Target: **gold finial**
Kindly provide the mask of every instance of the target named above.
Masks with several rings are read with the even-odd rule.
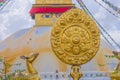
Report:
[[[72,70],[73,70],[70,74],[73,79],[74,80],[78,80],[83,76],[82,72],[80,73],[79,69],[80,71],[80,66],[72,66]]]

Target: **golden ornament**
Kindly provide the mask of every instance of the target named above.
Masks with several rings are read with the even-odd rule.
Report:
[[[38,73],[33,66],[33,64],[32,64],[38,56],[40,54],[38,53],[34,54],[29,55],[31,56],[21,56],[21,58],[26,60],[26,64],[28,72],[29,73],[23,73],[25,74],[21,73],[16,73],[15,77],[14,75],[13,78],[10,80],[40,80],[40,78],[38,74]]]
[[[99,30],[95,22],[83,11],[79,9],[75,8],[68,11],[61,16],[54,25],[52,30],[51,37],[51,42],[52,48],[57,57],[62,61],[67,64],[73,65],[72,70],[73,68],[73,73],[71,73],[71,77],[72,76],[74,80],[77,80],[82,76],[80,72],[79,74],[79,70],[78,68],[79,66],[88,62],[95,56],[99,48],[100,44],[100,35]],[[78,73],[74,75],[77,71],[75,70],[78,70]]]
[[[120,52],[113,51],[113,53],[115,56],[119,61],[118,65],[117,66],[111,75],[111,80],[120,80]]]

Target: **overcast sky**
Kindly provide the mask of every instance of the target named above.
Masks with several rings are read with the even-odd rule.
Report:
[[[34,3],[34,0],[11,0],[7,6],[0,12],[0,41],[4,40],[6,38],[17,31],[21,29],[32,27],[34,24],[34,20],[31,19],[29,12],[31,8],[33,3]],[[90,11],[101,25],[104,26],[105,30],[115,39],[116,42],[120,44],[120,18],[117,18],[108,12],[103,8],[97,4],[94,0],[83,0],[83,1],[89,9]],[[120,1],[118,0],[107,0],[109,1],[115,5],[119,7],[120,7]],[[98,0],[99,2],[103,4],[109,9],[111,10],[111,8],[110,8],[104,4],[101,0]],[[78,6],[79,6],[75,0],[73,0],[74,3]]]

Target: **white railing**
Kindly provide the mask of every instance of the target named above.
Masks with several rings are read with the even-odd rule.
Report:
[[[41,80],[73,80],[69,74],[70,73],[61,72],[59,73],[42,73],[40,74]],[[109,72],[109,74],[107,74],[104,72],[83,72],[83,77],[79,80],[111,80],[110,77],[107,76],[110,75],[111,72]]]

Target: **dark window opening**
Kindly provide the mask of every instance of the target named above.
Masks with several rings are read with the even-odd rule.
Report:
[[[49,14],[45,14],[44,13],[43,18],[51,18],[51,15]]]

